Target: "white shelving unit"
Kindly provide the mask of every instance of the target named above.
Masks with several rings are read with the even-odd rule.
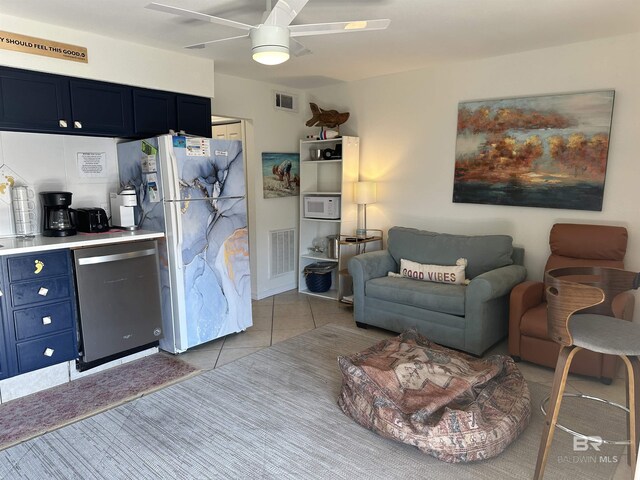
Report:
[[[346,268],[346,260],[340,253],[342,249],[338,246],[336,259],[327,257],[328,244],[327,237],[333,235],[354,235],[357,221],[357,206],[353,200],[353,183],[358,181],[359,169],[359,138],[347,136],[328,140],[300,140],[300,217],[299,240],[299,292],[335,300],[340,300],[344,294],[341,271]],[[341,204],[340,219],[333,220],[304,218],[304,197],[311,195],[340,196]],[[336,265],[331,274],[331,288],[326,292],[317,293],[309,291],[306,284],[304,272],[305,267],[316,262],[332,262]],[[342,146],[342,157],[338,159],[326,159],[311,160],[310,149],[335,149],[338,144]],[[323,247],[323,252],[312,251],[315,246]]]

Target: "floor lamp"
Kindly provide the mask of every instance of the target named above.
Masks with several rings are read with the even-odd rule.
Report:
[[[376,184],[375,182],[362,181],[364,182],[354,182],[354,200],[357,205],[358,203],[358,215],[356,235],[359,238],[367,238],[367,231],[366,212],[367,204],[375,203],[377,199]],[[362,210],[362,216],[360,213]]]

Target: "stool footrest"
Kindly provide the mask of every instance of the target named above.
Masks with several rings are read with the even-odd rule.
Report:
[[[629,440],[607,440],[599,437],[597,438],[578,432],[556,422],[556,427],[576,437],[582,438],[594,442],[599,442],[603,444],[618,445],[630,445]],[[599,402],[621,409],[628,413],[629,413],[629,409],[626,407],[617,403],[601,398],[583,394],[564,393],[562,397],[576,397]],[[547,413],[546,410],[546,405],[551,397],[547,396],[540,404],[540,410],[546,418]]]

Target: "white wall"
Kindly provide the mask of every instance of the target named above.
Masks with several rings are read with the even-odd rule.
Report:
[[[269,232],[275,230],[295,228],[298,233],[299,196],[264,199],[262,187],[262,163],[261,156],[263,152],[299,152],[299,139],[305,134],[304,122],[310,116],[303,92],[288,88],[220,74],[215,74],[216,97],[213,103],[213,114],[226,117],[239,118],[247,120],[247,140],[246,149],[247,181],[252,290],[254,298],[261,298],[297,287],[297,272],[293,272],[269,279]],[[276,110],[273,105],[273,90],[284,91],[298,96],[299,103],[298,113]]]
[[[41,232],[41,207],[38,192],[50,190],[55,191],[69,191],[73,193],[72,207],[102,207],[109,213],[109,191],[116,191],[119,185],[117,167],[116,144],[114,139],[61,135],[37,134],[13,132],[0,132],[0,236],[15,234],[11,206],[10,178],[17,185],[28,185],[35,191],[36,221],[37,232]],[[94,178],[85,178],[78,171],[78,154],[81,152],[105,153],[105,167],[104,175]]]
[[[213,81],[214,67],[213,60],[158,49],[116,39],[10,16],[0,15],[0,30],[86,47],[89,59],[87,64],[0,49],[0,65],[99,80],[209,97],[213,97],[214,87]]]
[[[513,235],[514,244],[526,247],[525,261],[530,279],[541,279],[545,261],[549,253],[548,236],[553,222],[570,222],[623,225],[630,231],[625,267],[640,271],[640,218],[636,196],[640,183],[640,164],[637,145],[640,123],[640,64],[637,60],[640,53],[640,33],[624,36],[474,61],[452,64],[328,87],[308,92],[310,101],[329,102],[352,111],[348,125],[361,137],[361,178],[378,181],[378,203],[368,206],[368,225],[373,228],[388,228],[394,225],[412,226],[436,231],[471,234],[496,233]],[[452,203],[452,194],[458,101],[603,89],[616,90],[609,156],[602,212]],[[640,318],[640,309],[636,307],[636,319]]]

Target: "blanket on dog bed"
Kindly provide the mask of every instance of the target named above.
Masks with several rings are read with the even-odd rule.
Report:
[[[512,359],[506,356],[495,355],[480,359],[434,344],[416,332],[410,330],[353,355],[337,357],[343,378],[338,404],[343,412],[361,425],[383,436],[412,445],[441,460],[452,463],[477,461],[493,457],[502,452],[528,425],[531,413],[530,396],[526,382]]]

